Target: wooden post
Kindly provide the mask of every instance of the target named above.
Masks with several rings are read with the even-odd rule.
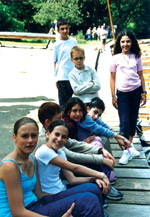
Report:
[[[115,37],[113,24],[112,19],[111,13],[109,0],[107,0],[107,2],[109,14],[110,19],[111,27],[112,30],[114,43],[115,43]]]

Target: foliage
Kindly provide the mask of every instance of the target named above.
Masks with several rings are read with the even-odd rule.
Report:
[[[107,4],[107,0],[19,0],[11,0],[7,1],[2,0],[0,3],[0,31],[17,31],[40,32],[49,32],[50,27],[54,24],[54,22],[60,18],[64,18],[68,20],[71,26],[71,33],[79,35],[82,39],[88,27],[92,27],[100,25],[106,22],[106,25],[110,25],[109,15],[108,10]],[[150,0],[109,0],[110,4],[111,11],[113,23],[115,25],[117,25],[117,32],[125,28],[129,28],[134,31],[136,35],[141,35],[147,32],[149,28],[148,20],[150,7]],[[80,34],[82,30],[83,34]]]

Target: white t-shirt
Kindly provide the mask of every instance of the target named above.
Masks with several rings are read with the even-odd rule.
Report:
[[[64,190],[66,190],[66,186],[62,181],[60,178],[60,172],[61,168],[57,166],[50,164],[50,161],[56,157],[58,156],[66,160],[67,160],[64,152],[60,149],[59,149],[57,153],[53,150],[45,145],[43,145],[36,151],[35,156],[37,160],[39,175],[42,191],[48,193],[55,194],[60,192]]]
[[[69,40],[60,40],[54,44],[54,63],[56,63],[56,66],[55,77],[57,81],[65,80],[69,80],[68,76],[70,71],[73,69],[74,65],[71,61],[71,57],[70,53],[72,48],[75,46],[77,46],[77,41],[75,39],[71,38],[67,39]]]

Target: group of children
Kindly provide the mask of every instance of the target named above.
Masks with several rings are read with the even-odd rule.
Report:
[[[15,150],[6,156],[0,163],[0,216],[7,216],[5,217],[17,216],[21,217],[28,216],[39,217],[46,216],[65,217],[78,216],[99,217],[109,216],[103,210],[105,199],[120,200],[124,196],[121,192],[112,187],[111,183],[115,181],[115,177],[114,170],[115,160],[112,155],[108,138],[115,138],[120,146],[124,150],[120,164],[126,164],[131,157],[140,155],[131,143],[132,143],[135,132],[135,125],[141,100],[146,104],[146,94],[139,47],[133,33],[129,31],[122,32],[118,37],[115,45],[113,61],[110,68],[111,72],[111,81],[112,103],[118,109],[120,120],[120,134],[114,133],[108,125],[103,122],[100,118],[105,109],[104,102],[98,96],[98,92],[100,88],[100,84],[97,73],[94,69],[84,65],[84,61],[85,57],[84,50],[77,46],[77,41],[69,37],[69,26],[66,20],[59,20],[57,26],[61,38],[56,44],[54,50],[54,64],[60,105],[53,102],[47,102],[42,104],[38,111],[38,117],[43,127],[38,139],[39,128],[37,124],[33,119],[25,117],[20,119],[15,123],[14,128],[13,139],[16,146]],[[117,87],[117,99],[115,92]],[[35,151],[35,157],[31,152]],[[128,155],[127,159],[122,159]]]

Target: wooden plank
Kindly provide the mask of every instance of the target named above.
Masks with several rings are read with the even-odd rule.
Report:
[[[123,194],[123,199],[117,202],[117,203],[124,204],[133,204],[138,205],[136,204],[143,205],[150,205],[150,192],[148,191],[121,191]],[[112,203],[116,203],[116,201],[110,200],[108,200]]]
[[[149,168],[149,166],[147,160],[145,159],[134,158],[133,160],[129,161],[129,163],[125,165],[123,165],[119,164],[119,159],[116,159],[115,169],[116,168]]]
[[[54,40],[56,39],[56,35],[52,35],[43,33],[32,33],[16,32],[0,32],[0,38],[6,38],[21,39],[35,39],[39,40],[37,39],[44,40]]]
[[[106,213],[109,214],[110,217],[149,217],[150,215],[150,206],[142,205],[138,205],[122,204],[109,204],[109,205],[105,210]]]
[[[119,150],[115,151],[117,150],[112,150],[112,153],[115,158],[120,158],[122,155],[122,151],[117,151]],[[142,150],[140,157],[137,158],[146,158],[144,152]]]
[[[143,178],[147,179],[150,178],[150,169],[144,169],[140,170],[142,169],[138,169],[130,168],[132,169],[128,168],[115,168],[114,170],[116,177],[125,178],[141,178],[145,179]]]
[[[115,183],[114,187],[119,190],[135,190],[150,191],[150,180],[148,179],[131,179],[117,178]]]

